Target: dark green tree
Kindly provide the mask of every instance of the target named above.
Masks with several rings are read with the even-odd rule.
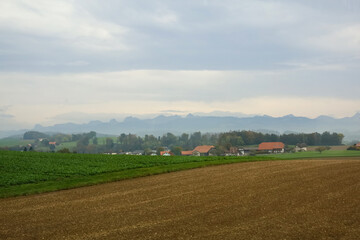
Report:
[[[171,148],[171,152],[175,154],[174,155],[180,156],[181,155],[182,147],[178,146],[174,146]]]

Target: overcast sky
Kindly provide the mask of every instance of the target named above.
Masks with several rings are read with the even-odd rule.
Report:
[[[360,0],[354,0],[216,0],[161,1],[111,0],[0,0],[0,130],[30,127],[37,123],[45,125],[68,122],[85,122],[92,120],[120,119],[125,116],[151,116],[155,114],[181,114],[216,111],[277,116],[292,114],[299,116],[314,117],[325,115],[337,117],[353,116],[360,108]]]

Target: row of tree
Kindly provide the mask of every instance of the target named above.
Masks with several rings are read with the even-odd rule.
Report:
[[[215,134],[197,132],[190,134],[184,133],[179,136],[169,133],[157,138],[153,135],[146,135],[142,137],[132,134],[122,134],[116,138],[106,138],[105,144],[98,145],[98,143],[95,132],[80,135],[77,142],[77,152],[82,153],[86,152],[90,153],[103,152],[126,152],[138,150],[143,150],[149,153],[153,150],[161,151],[162,147],[167,147],[177,154],[184,150],[191,150],[200,145],[214,145],[221,152],[225,152],[229,150],[233,147],[242,147],[252,145],[257,145],[263,142],[282,142],[287,145],[318,146],[341,145],[344,135],[340,133],[336,133],[324,132],[325,133],[295,134],[296,133],[278,135],[274,134],[267,134],[251,131],[234,131],[230,132]]]
[[[195,132],[191,134],[184,133],[179,136],[169,133],[157,137],[153,135],[146,135],[142,137],[132,134],[122,134],[115,138],[106,138],[102,144],[98,144],[97,134],[93,131],[88,133],[76,134],[60,134],[48,135],[40,132],[32,131],[24,133],[24,139],[35,139],[35,146],[48,146],[52,152],[55,145],[49,145],[49,141],[58,143],[75,141],[77,142],[75,151],[82,153],[120,152],[126,152],[138,150],[143,150],[149,153],[153,150],[161,151],[163,147],[167,147],[177,154],[184,150],[191,150],[200,145],[215,145],[219,152],[225,152],[234,147],[242,147],[246,146],[257,145],[263,142],[282,142],[287,145],[318,146],[341,145],[344,135],[340,133],[332,133],[328,132],[318,133],[293,133],[280,135],[250,131],[235,131],[211,134],[211,133],[202,134],[201,132]]]
[[[223,133],[219,135],[219,142],[223,145],[241,146],[244,145],[256,145],[262,142],[282,142],[287,145],[305,144],[309,146],[318,146],[341,145],[344,137],[344,135],[340,133],[332,133],[328,132],[320,133],[294,133],[278,135],[274,134],[265,134],[257,132],[249,131],[231,131],[233,132]]]

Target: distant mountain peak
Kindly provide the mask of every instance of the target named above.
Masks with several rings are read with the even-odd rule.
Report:
[[[141,120],[135,117],[129,116],[130,117],[126,117],[124,120],[124,122],[131,122],[137,121]]]
[[[108,122],[112,124],[118,123],[116,119],[112,119]]]
[[[98,120],[93,120],[88,123],[90,124],[101,124],[102,122]]]
[[[352,117],[355,118],[360,118],[360,111],[359,111]]]
[[[325,115],[321,115],[316,118],[317,119],[334,119],[332,117]]]
[[[34,127],[34,129],[42,128],[43,126],[40,124],[36,124]]]
[[[159,115],[153,119],[162,119],[166,118],[166,116],[162,114],[160,115]]]

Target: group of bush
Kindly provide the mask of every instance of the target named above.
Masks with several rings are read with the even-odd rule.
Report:
[[[347,150],[355,150],[360,151],[360,146],[357,146],[360,144],[355,144],[347,148]]]

